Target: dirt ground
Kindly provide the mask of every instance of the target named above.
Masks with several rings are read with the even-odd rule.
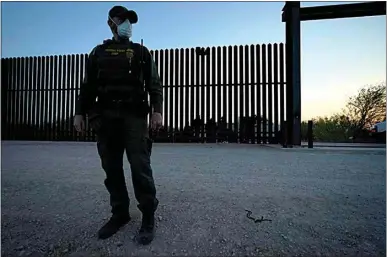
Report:
[[[155,241],[150,246],[138,246],[132,239],[140,225],[141,214],[136,207],[128,164],[125,165],[130,196],[132,221],[113,237],[104,241],[96,239],[96,232],[110,214],[109,197],[103,184],[104,176],[94,143],[38,142],[2,142],[1,211],[1,251],[3,256],[183,256],[386,256],[385,220],[386,216],[386,149],[367,151],[310,150],[282,149],[251,145],[215,144],[154,144],[152,163],[160,205],[157,211],[157,229]],[[272,220],[255,223],[246,217],[246,210],[250,210],[253,217]]]

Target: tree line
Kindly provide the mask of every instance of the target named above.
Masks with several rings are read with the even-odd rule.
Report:
[[[376,139],[370,132],[370,130],[375,123],[386,121],[386,86],[385,81],[377,84],[364,86],[354,95],[348,99],[344,108],[340,111],[332,115],[324,117],[317,117],[313,119],[313,124],[314,140],[322,142],[368,142],[381,141],[385,143],[385,133],[379,133]],[[301,129],[302,139],[306,141],[308,127],[307,122],[302,122]]]

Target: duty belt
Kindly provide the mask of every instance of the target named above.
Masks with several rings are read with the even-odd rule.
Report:
[[[105,99],[100,102],[103,107],[112,107],[116,108],[128,106],[133,105],[133,102],[125,100],[110,99],[108,100]]]

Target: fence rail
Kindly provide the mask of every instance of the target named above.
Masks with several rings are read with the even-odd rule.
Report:
[[[284,43],[279,44],[213,47],[205,49],[194,48],[188,49],[172,49],[151,51],[159,71],[160,77],[164,86],[163,128],[155,137],[156,141],[178,142],[187,141],[210,141],[214,138],[231,141],[269,143],[275,141],[279,134],[278,131],[286,116],[285,111],[285,52]],[[91,141],[95,140],[95,134],[87,127],[86,134],[77,134],[72,125],[75,103],[84,74],[88,56],[83,54],[60,56],[10,58],[2,59],[2,140],[70,140]]]

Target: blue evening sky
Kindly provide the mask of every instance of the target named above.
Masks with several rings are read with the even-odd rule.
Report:
[[[151,49],[180,48],[202,46],[215,46],[248,44],[277,43],[284,42],[285,32],[284,23],[281,22],[281,12],[284,2],[1,2],[2,18],[2,57],[10,57],[48,55],[58,55],[78,53],[88,53],[94,46],[111,37],[111,33],[106,23],[108,10],[114,5],[119,4],[135,10],[139,16],[139,23],[133,26],[133,41],[143,39],[146,46]],[[302,24],[302,107],[303,119],[320,115],[326,115],[340,110],[348,96],[354,93],[363,85],[384,81],[386,77],[386,16],[316,21],[307,21]],[[317,2],[304,2],[301,6],[313,6],[339,3]]]

